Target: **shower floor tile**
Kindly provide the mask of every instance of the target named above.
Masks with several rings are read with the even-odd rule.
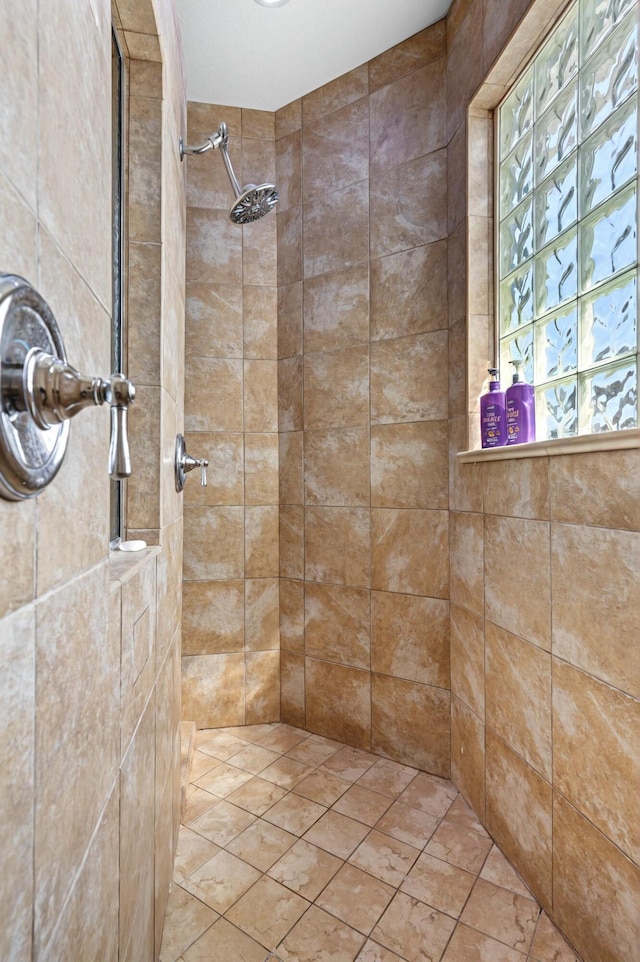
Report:
[[[198,732],[185,818],[180,834],[159,962],[418,962],[580,962],[452,784],[446,780],[284,724],[269,724]]]

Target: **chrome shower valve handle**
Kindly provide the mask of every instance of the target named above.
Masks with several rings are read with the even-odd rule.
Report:
[[[199,466],[201,470],[201,487],[207,487],[207,468],[209,464],[208,460],[203,458],[201,459],[191,457],[186,451],[185,440],[183,434],[178,434],[176,438],[175,459],[175,486],[178,493],[183,491],[186,481],[186,474]]]
[[[130,477],[131,465],[128,438],[128,409],[135,399],[135,386],[120,373],[114,373],[107,379],[84,376],[69,364],[37,348],[32,348],[27,355],[23,369],[22,394],[13,400],[16,410],[26,407],[34,421],[42,430],[46,430],[75,416],[86,407],[101,405],[106,402],[111,405],[111,436],[108,466],[108,473],[115,481]]]
[[[123,479],[132,474],[127,431],[128,410],[135,397],[135,389],[132,383],[119,372],[105,378],[84,376],[67,362],[64,346],[55,318],[43,298],[29,283],[19,276],[0,273],[0,495],[10,501],[35,497],[52,481],[62,465],[69,438],[69,421],[85,408],[108,403],[111,407],[111,441],[109,455],[109,472],[112,478]]]

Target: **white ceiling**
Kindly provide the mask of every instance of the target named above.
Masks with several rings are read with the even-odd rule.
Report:
[[[443,17],[452,0],[291,0],[284,6],[268,9],[251,0],[177,0],[185,58],[188,100],[274,111],[374,57]]]

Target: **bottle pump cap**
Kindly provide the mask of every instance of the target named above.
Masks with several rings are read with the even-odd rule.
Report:
[[[520,368],[523,362],[520,358],[516,360],[511,360],[510,364],[514,365],[513,383],[517,383],[521,381]]]

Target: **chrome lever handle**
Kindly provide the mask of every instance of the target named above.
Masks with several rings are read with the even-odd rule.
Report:
[[[176,491],[179,493],[183,490],[186,482],[186,474],[197,467],[201,467],[201,486],[207,486],[207,479],[206,470],[209,464],[208,459],[199,459],[191,457],[186,451],[185,441],[183,435],[179,434],[176,438],[175,463],[175,481]]]

